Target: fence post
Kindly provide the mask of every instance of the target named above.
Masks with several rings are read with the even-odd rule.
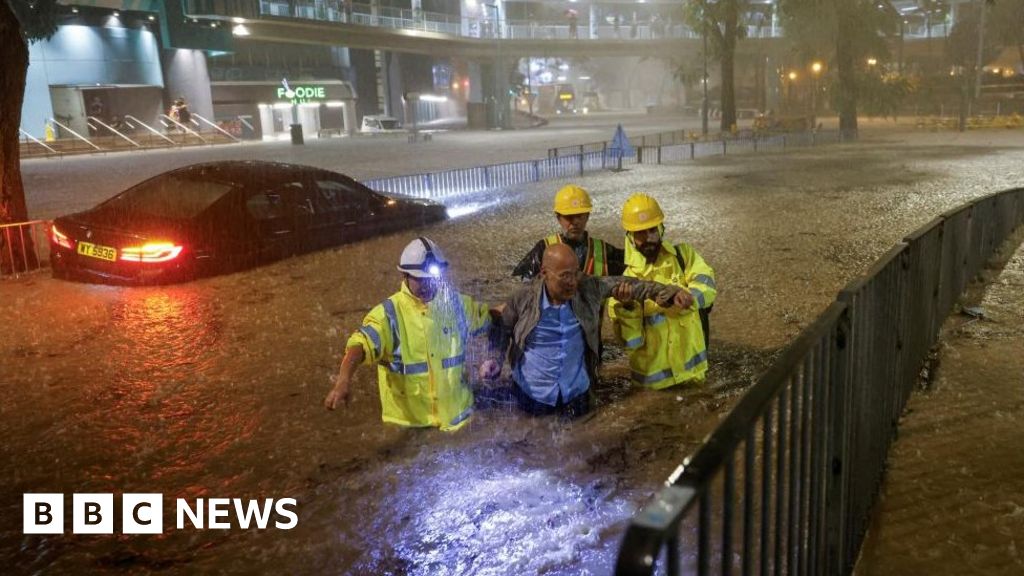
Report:
[[[690,158],[691,160],[695,158],[695,142],[691,142],[690,145]]]
[[[753,140],[753,151],[756,153],[758,150],[758,137],[755,135],[752,140]]]
[[[657,164],[661,165],[662,161],[662,146],[659,145],[657,149]]]
[[[488,189],[492,188],[491,174],[490,170],[490,166],[485,165],[483,168],[484,174],[485,185]]]
[[[727,155],[727,140],[723,139],[722,142],[723,156],[726,155]]]
[[[428,174],[424,174],[424,186],[428,197],[432,197],[433,189],[432,178],[430,173],[426,173]]]
[[[830,431],[827,441],[827,456],[828,468],[826,480],[825,504],[824,567],[818,573],[827,574],[845,574],[846,554],[848,493],[850,464],[847,460],[849,453],[848,423],[850,395],[850,376],[853,348],[853,340],[851,316],[853,301],[847,301],[847,308],[839,318],[830,338],[831,369],[828,374],[828,406],[825,429]]]
[[[603,142],[602,143],[602,170],[606,168],[607,146],[607,141]]]
[[[584,146],[580,144],[579,149],[579,174],[581,177],[584,173]]]
[[[533,182],[539,182],[540,180],[539,161],[535,160],[532,162],[533,172]]]
[[[643,152],[644,148],[642,146],[637,148],[637,163],[642,165],[643,163]]]

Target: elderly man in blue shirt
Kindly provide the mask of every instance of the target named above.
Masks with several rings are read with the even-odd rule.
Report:
[[[611,295],[620,301],[652,299],[661,306],[682,305],[685,295],[679,288],[658,283],[623,277],[594,277],[579,272],[577,257],[572,249],[563,244],[553,244],[544,251],[540,274],[533,282],[518,289],[502,309],[502,341],[499,350],[507,348],[515,387],[513,391],[519,405],[530,414],[562,413],[573,418],[589,411],[589,390],[595,381],[599,361],[601,304]],[[492,377],[500,370],[500,363],[491,361],[480,368],[484,377]]]

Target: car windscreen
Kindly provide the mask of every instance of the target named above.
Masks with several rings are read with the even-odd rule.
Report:
[[[232,183],[215,179],[190,177],[186,174],[167,174],[142,183],[105,202],[103,206],[131,213],[143,214],[176,219],[184,219],[191,218],[199,214],[223,197],[235,187]]]

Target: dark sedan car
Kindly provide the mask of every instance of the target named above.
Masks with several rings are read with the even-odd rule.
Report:
[[[194,165],[166,172],[134,186],[91,209],[55,219],[50,236],[54,276],[122,283],[155,283],[170,282],[231,271],[297,254],[442,220],[448,216],[443,206],[423,201],[392,198],[373,191],[346,176],[317,168],[277,163],[249,161],[226,161]]]

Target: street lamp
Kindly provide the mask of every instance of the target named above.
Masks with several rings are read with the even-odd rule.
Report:
[[[794,71],[790,71],[788,74],[789,83],[787,93],[787,101],[789,109],[792,110],[793,106],[793,88],[794,84],[798,77],[797,73]]]
[[[817,111],[817,83],[818,77],[823,67],[821,62],[816,61],[811,64],[812,76],[812,114],[816,119]]]

